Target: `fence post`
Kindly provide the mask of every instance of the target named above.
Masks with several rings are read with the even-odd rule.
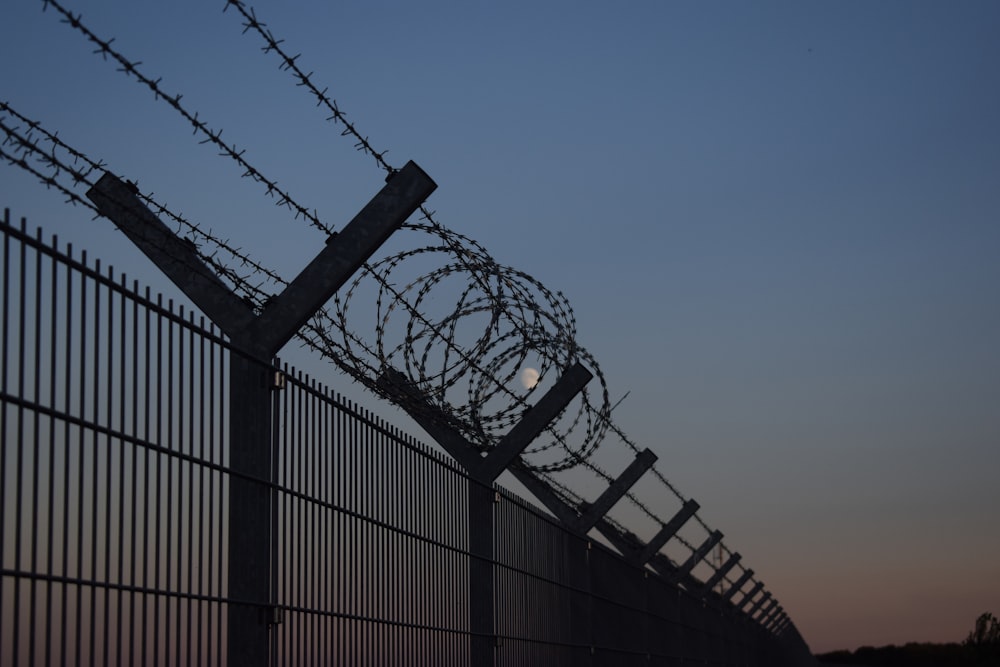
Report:
[[[271,473],[271,417],[270,390],[266,381],[267,367],[257,361],[233,353],[230,357],[230,468],[232,472],[229,483],[229,618],[229,663],[235,665],[268,664],[260,657],[269,655],[269,633],[259,629],[267,628],[272,620],[267,617],[271,593],[270,533]]]
[[[468,487],[469,557],[469,581],[470,643],[471,665],[478,666],[494,665],[494,655],[498,642],[495,632],[495,600],[493,584],[494,536],[494,508],[495,492],[490,484],[483,484],[478,480],[469,477]]]
[[[429,403],[417,387],[413,386],[403,374],[390,367],[380,377],[377,384],[398,404],[469,473],[468,490],[469,550],[469,619],[471,665],[489,667],[495,663],[498,640],[495,631],[495,604],[493,582],[495,552],[493,535],[495,494],[492,483],[560,413],[593,376],[589,371],[577,363],[565,370],[556,382],[522,417],[488,454],[484,455],[449,425],[443,411]]]
[[[264,666],[270,662],[271,628],[281,620],[280,605],[272,596],[271,583],[274,572],[271,560],[271,498],[273,494],[270,390],[275,377],[273,357],[300,328],[403,223],[437,186],[413,161],[389,177],[386,184],[338,235],[330,235],[324,248],[281,293],[272,298],[259,314],[232,292],[196,253],[194,247],[176,236],[137,197],[133,187],[106,173],[86,195],[229,337],[233,348],[230,358],[230,390],[228,618],[228,658],[231,665]]]

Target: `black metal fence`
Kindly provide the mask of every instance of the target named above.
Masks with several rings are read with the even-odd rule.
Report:
[[[7,212],[2,224],[0,377],[1,505],[0,665],[233,664],[233,637],[264,636],[262,663],[315,665],[798,665],[813,660],[793,625],[771,632],[732,603],[711,593],[698,595],[624,559],[604,545],[568,531],[549,515],[499,487],[484,487],[444,456],[292,369],[281,367],[271,392],[271,473],[266,480],[233,471],[230,464],[233,422],[229,368],[238,354],[201,315],[143,289],[72,249],[12,226]],[[265,486],[270,496],[268,599],[244,599],[230,593],[230,568],[261,567],[230,547],[231,487],[243,481]],[[493,557],[484,557],[473,543],[470,493],[492,496]],[[473,573],[488,564],[492,583],[485,593],[477,590]],[[229,619],[249,624],[233,634]],[[492,598],[487,611],[476,602]]]

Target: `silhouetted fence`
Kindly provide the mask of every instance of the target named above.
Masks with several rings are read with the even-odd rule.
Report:
[[[553,517],[499,487],[480,486],[461,466],[292,369],[276,366],[270,370],[270,473],[260,476],[234,471],[231,463],[232,431],[244,416],[230,413],[230,370],[240,355],[201,315],[145,290],[71,248],[11,226],[6,212],[2,227],[0,378],[2,576],[0,580],[0,665],[235,664],[233,637],[263,636],[260,663],[282,665],[471,665],[485,646],[496,665],[798,665],[813,660],[793,625],[773,633],[719,595],[696,595],[593,541],[564,529]],[[234,483],[266,488],[270,506],[264,564],[232,549],[231,493]],[[493,558],[486,558],[471,543],[470,492],[492,495]],[[493,632],[482,633],[478,622],[473,569],[490,564]],[[232,594],[230,567],[266,572],[262,595],[252,599]],[[233,635],[230,619],[246,625]]]

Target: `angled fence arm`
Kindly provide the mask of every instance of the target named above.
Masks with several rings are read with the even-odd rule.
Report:
[[[285,345],[299,330],[405,221],[436,188],[436,183],[418,166],[412,160],[390,178],[387,183],[341,231],[330,236],[323,249],[284,290],[267,304],[260,316],[252,323],[247,337],[251,340],[259,340],[265,348],[276,351]]]
[[[687,575],[691,573],[694,568],[709,552],[713,547],[721,541],[723,536],[721,532],[716,530],[711,533],[706,539],[689,557],[679,569],[679,572],[683,575]]]
[[[773,630],[776,635],[780,636],[784,634],[790,625],[790,617],[783,612],[780,616]]]
[[[635,560],[637,564],[644,565],[664,546],[697,511],[700,506],[694,499],[688,499],[677,513],[665,524],[661,528],[649,543],[644,546],[641,552],[637,554]]]
[[[526,447],[554,420],[593,376],[585,367],[578,363],[566,370],[549,390],[532,406],[491,451],[483,455],[453,427],[444,411],[428,402],[423,394],[400,372],[391,368],[385,369],[376,384],[391,397],[472,476],[484,483],[491,483],[505,470],[510,468]]]
[[[765,620],[773,610],[777,608],[778,604],[777,599],[772,597],[769,592],[765,597],[768,598],[767,602],[759,607],[756,611],[756,613],[751,615],[757,622],[763,624]]]
[[[85,194],[97,207],[101,214],[108,218],[203,312],[230,338],[236,337],[252,323],[255,317],[251,309],[224,284],[214,271],[204,264],[191,244],[179,238],[147,208],[135,193],[134,188],[108,172]]]
[[[592,373],[579,363],[575,363],[562,374],[556,382],[522,417],[482,460],[477,471],[481,479],[494,480],[516,460],[527,446],[538,437],[545,428],[556,419],[569,403],[593,377]]]
[[[753,576],[754,572],[751,568],[744,571],[744,572],[732,587],[723,594],[723,600],[731,600],[734,595],[739,592],[745,583]]]
[[[404,374],[392,368],[386,368],[377,380],[376,385],[401,407],[456,461],[467,471],[478,465],[479,452],[454,428],[449,424],[450,420],[443,410],[428,402],[418,389],[411,384]]]
[[[747,614],[751,619],[753,619],[763,604],[767,603],[773,595],[769,592],[765,592],[751,607]],[[762,582],[760,582],[762,586]]]
[[[776,604],[772,610],[765,616],[761,622],[761,625],[766,629],[770,630],[775,623],[780,617],[783,610],[782,606],[780,604]]]
[[[626,559],[630,559],[642,546],[642,542],[631,532],[619,530],[605,518],[601,518],[597,523],[594,528],[604,536]]]
[[[666,580],[669,581],[682,584],[684,588],[690,592],[695,592],[700,590],[701,583],[690,576],[680,576],[677,568],[665,554],[658,553],[646,564],[650,567]]]
[[[547,483],[540,479],[533,473],[522,466],[514,465],[508,469],[511,473],[526,489],[567,527],[571,528],[576,525],[578,518],[577,512],[557,495]]]
[[[754,596],[763,588],[763,582],[757,581],[750,591],[744,595],[740,602],[736,605],[738,609],[743,609],[747,603],[751,601]]]
[[[737,565],[741,558],[740,553],[733,553],[725,563],[719,567],[713,575],[705,584],[706,591],[710,591]]]
[[[527,410],[520,420],[492,450],[484,455],[453,426],[444,411],[430,403],[418,388],[401,373],[391,368],[386,368],[377,381],[377,386],[399,405],[468,472],[468,530],[470,559],[468,572],[469,590],[469,627],[472,637],[469,643],[471,664],[486,667],[495,664],[496,636],[494,601],[494,499],[493,482],[506,468],[567,525],[576,521],[576,513],[561,500],[549,486],[528,471],[518,460],[521,453],[558,415],[592,377],[591,373],[580,364],[576,364],[567,370],[536,404]]]
[[[628,491],[653,464],[657,459],[656,455],[648,448],[637,455],[626,469],[579,518],[577,524],[577,530],[582,534],[586,534]]]

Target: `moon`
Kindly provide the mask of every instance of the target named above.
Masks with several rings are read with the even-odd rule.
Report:
[[[524,388],[529,390],[533,388],[537,385],[539,377],[539,373],[535,368],[527,367],[521,371],[519,378],[521,383]]]

